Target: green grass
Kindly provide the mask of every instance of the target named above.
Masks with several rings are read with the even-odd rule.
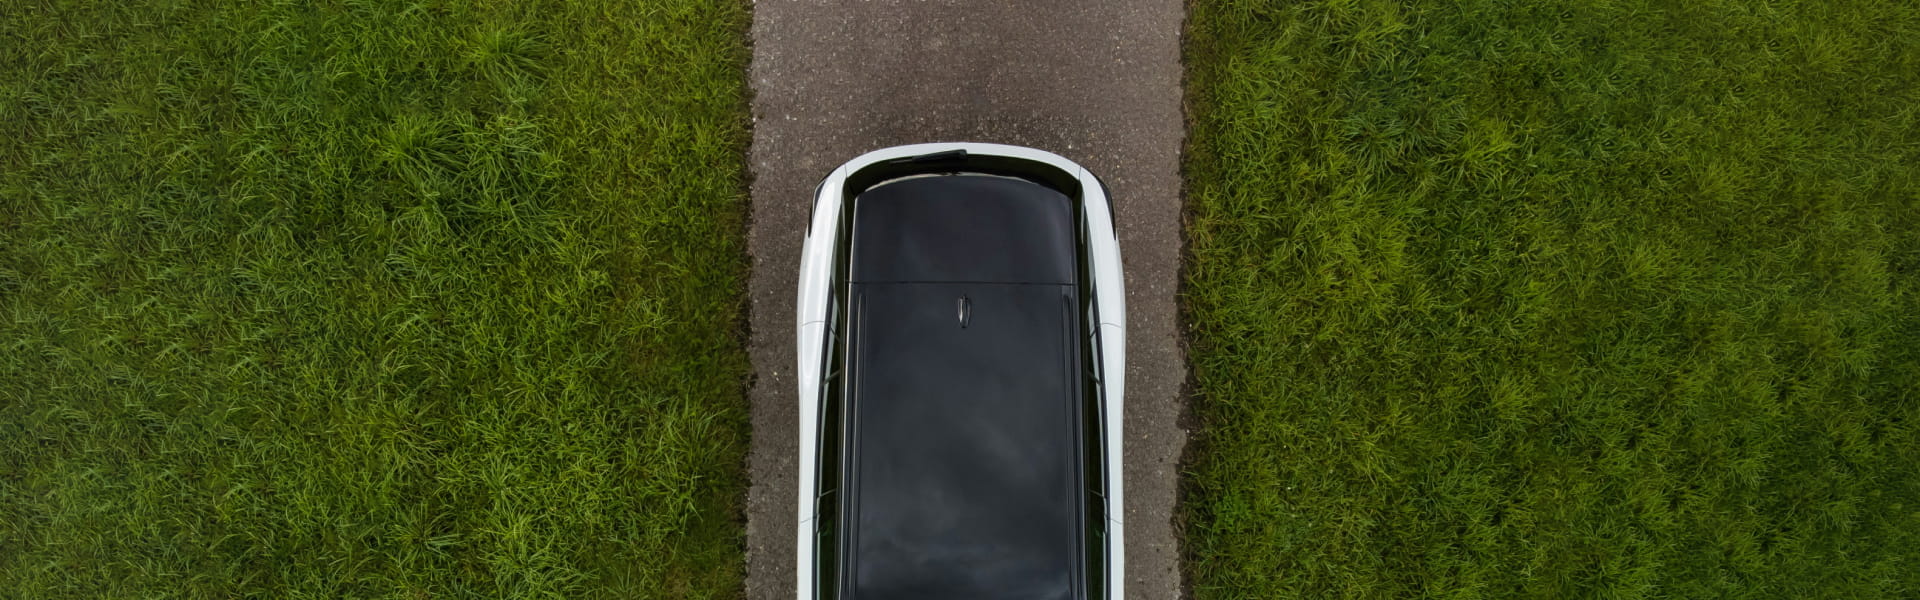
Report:
[[[1185,287],[1201,430],[1182,509],[1192,583],[1199,598],[1912,598],[1920,595],[1920,194],[1920,4],[1863,0],[1531,3],[1483,0],[1194,2],[1191,22],[1190,260]]]
[[[21,0],[0,9],[0,591],[5,598],[728,598],[740,595],[746,359],[742,348],[746,4],[733,0],[622,0],[490,2],[86,2]]]

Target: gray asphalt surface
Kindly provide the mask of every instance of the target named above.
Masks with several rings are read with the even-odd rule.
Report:
[[[1178,39],[1184,13],[1179,0],[899,1],[759,1],[754,8],[752,191],[751,357],[757,374],[751,392],[753,431],[748,519],[748,598],[793,598],[797,440],[793,306],[798,262],[814,185],[834,167],[868,150],[907,143],[961,141],[1008,143],[1054,151],[1091,168],[1108,183],[1114,198],[1128,294],[1128,368],[1124,416],[1128,598],[1180,598],[1179,552],[1172,528],[1178,462],[1187,436],[1180,426],[1185,369],[1176,328],[1180,241],[1178,156],[1183,137]]]

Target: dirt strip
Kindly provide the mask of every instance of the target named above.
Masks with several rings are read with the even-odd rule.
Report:
[[[1127,598],[1162,600],[1180,597],[1179,551],[1171,524],[1179,459],[1187,435],[1179,425],[1185,369],[1176,326],[1180,243],[1179,152],[1182,141],[1179,37],[1184,8],[1175,0],[1032,1],[1028,2],[795,1],[761,0],[754,7],[752,194],[751,355],[757,375],[751,392],[753,431],[748,519],[748,598],[793,599],[797,419],[793,315],[797,265],[813,186],[835,166],[865,151],[898,144],[941,141],[975,141],[1025,145],[1059,153],[1094,170],[1112,188],[1126,273],[1129,315],[1125,437]]]

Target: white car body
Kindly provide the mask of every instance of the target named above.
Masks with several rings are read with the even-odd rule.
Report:
[[[851,227],[842,205],[864,190],[847,190],[849,177],[869,167],[945,153],[964,152],[966,157],[994,157],[1043,164],[1071,176],[1078,185],[1079,226],[1084,237],[1084,289],[1090,288],[1094,314],[1086,315],[1085,333],[1096,352],[1089,360],[1098,369],[1094,379],[1101,398],[1102,458],[1106,529],[1103,547],[1087,548],[1085,552],[1105,552],[1104,586],[1095,587],[1099,598],[1124,598],[1123,463],[1122,433],[1125,360],[1125,313],[1122,264],[1105,186],[1083,167],[1056,154],[1024,147],[979,143],[935,143],[898,146],[869,152],[843,164],[826,177],[815,194],[811,223],[802,251],[797,301],[797,388],[799,408],[796,586],[799,600],[826,600],[818,596],[820,564],[815,547],[818,541],[822,406],[827,399],[828,340],[834,324],[835,298],[846,291],[835,277],[848,249],[841,243],[843,227]]]

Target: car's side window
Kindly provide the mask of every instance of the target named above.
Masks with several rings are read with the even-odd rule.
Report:
[[[1086,465],[1085,472],[1085,546],[1086,566],[1085,573],[1089,598],[1102,598],[1106,576],[1106,514],[1104,450],[1104,433],[1101,426],[1103,420],[1101,406],[1102,384],[1097,376],[1090,376],[1085,387],[1086,404],[1083,410]],[[1090,360],[1096,360],[1098,341],[1088,344],[1097,348],[1087,355]]]
[[[815,566],[816,598],[826,599],[835,597],[838,586],[838,540],[840,465],[842,435],[841,398],[843,363],[841,355],[840,332],[841,299],[839,294],[831,294],[824,338],[822,383],[817,403],[820,413],[818,434],[815,518]]]
[[[1090,233],[1083,217],[1081,221],[1083,297],[1082,308],[1087,329],[1083,336],[1085,349],[1082,355],[1085,360],[1082,413],[1083,417],[1085,520],[1086,589],[1088,598],[1104,598],[1106,584],[1107,504],[1105,494],[1108,474],[1105,462],[1105,410],[1098,304],[1092,284],[1092,266],[1086,252],[1086,241]]]

